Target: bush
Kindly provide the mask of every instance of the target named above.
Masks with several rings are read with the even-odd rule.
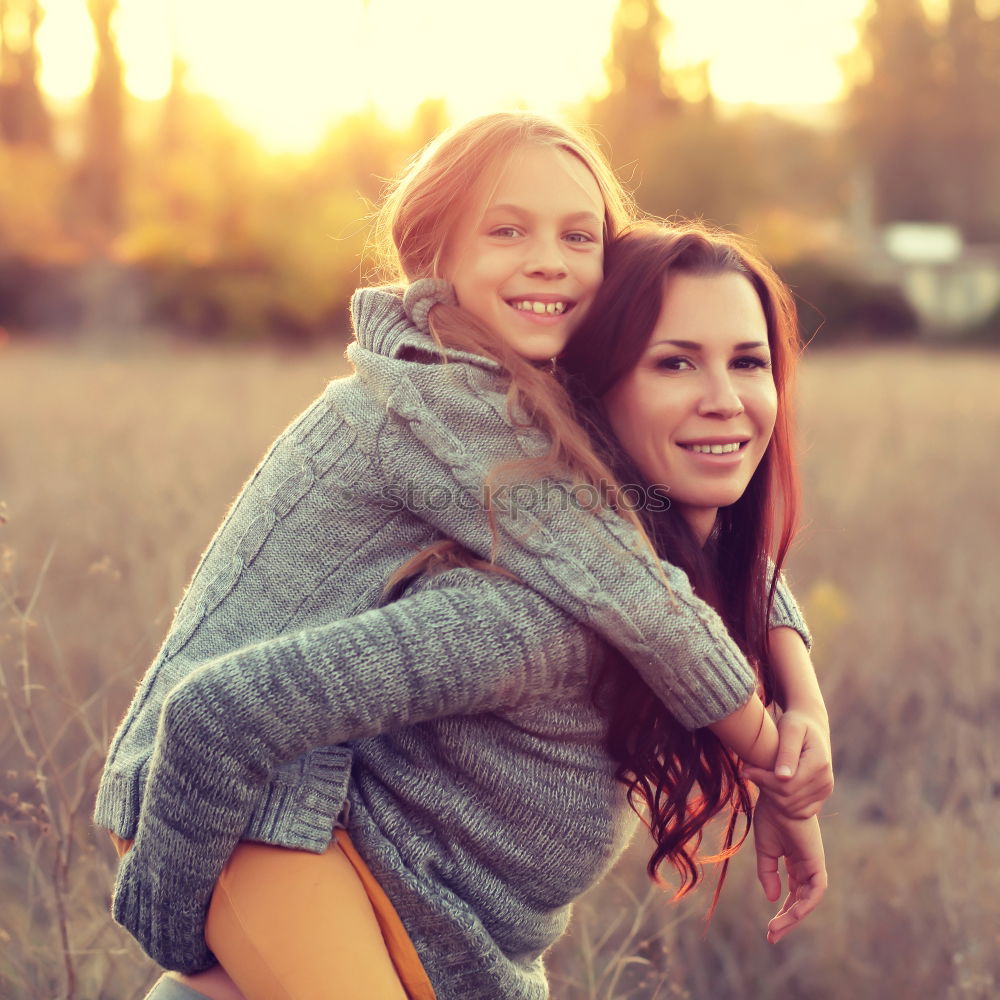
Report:
[[[0,326],[18,330],[60,327],[76,327],[81,321],[84,310],[83,300],[76,279],[76,268],[68,265],[35,263],[21,258],[9,258],[0,262]]]
[[[803,259],[782,268],[782,276],[794,292],[799,310],[800,326],[804,340],[824,345],[862,341],[898,341],[912,339],[919,331],[919,318],[898,287],[868,281],[830,262],[816,259]]]
[[[972,344],[993,347],[1000,347],[1000,305],[997,305],[990,314],[978,323],[968,328],[964,333],[962,339]]]

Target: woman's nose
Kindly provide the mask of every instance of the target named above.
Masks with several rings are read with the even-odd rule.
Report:
[[[699,414],[705,416],[715,416],[728,419],[742,414],[745,410],[744,404],[731,379],[728,374],[707,375],[704,385],[704,390],[699,403]]]

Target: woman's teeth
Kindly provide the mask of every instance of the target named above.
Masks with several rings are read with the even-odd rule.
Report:
[[[709,454],[722,454],[731,453],[737,451],[742,447],[742,443],[731,443],[727,444],[699,445],[701,444],[683,445],[687,449],[700,453]]]
[[[524,300],[521,300],[510,303],[514,308],[520,311],[526,311],[538,314],[547,314],[558,315],[563,313],[569,305],[565,302],[543,302]]]

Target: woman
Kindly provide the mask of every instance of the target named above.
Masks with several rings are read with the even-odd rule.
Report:
[[[756,697],[706,731],[685,732],[647,682],[540,595],[496,574],[454,567],[436,575],[421,573],[400,601],[327,628],[324,660],[298,655],[293,642],[263,643],[208,664],[177,686],[167,700],[146,794],[171,785],[209,798],[220,790],[206,779],[221,762],[249,788],[259,787],[276,765],[316,746],[353,741],[354,756],[346,826],[363,862],[389,899],[438,997],[545,996],[541,954],[564,930],[572,901],[606,873],[633,832],[620,781],[647,810],[656,846],[649,870],[668,858],[683,872],[685,887],[698,880],[697,845],[704,822],[722,807],[749,814],[747,786],[732,751],[756,767],[764,792],[756,812],[758,868],[768,898],[777,898],[779,857],[788,865],[790,895],[770,926],[771,940],[780,938],[818,903],[826,884],[816,816],[793,820],[775,806],[781,782],[762,773],[774,767],[776,729]],[[795,500],[787,396],[796,348],[794,313],[787,293],[768,268],[729,239],[695,231],[653,229],[631,232],[609,249],[606,282],[565,359],[575,392],[596,428],[613,430],[631,454],[626,462],[607,434],[608,456],[628,485],[668,487],[673,506],[665,512],[640,511],[658,550],[688,571],[698,592],[717,608],[742,651],[758,669],[764,690],[788,695],[789,677],[771,675],[767,645],[768,607],[774,585],[768,562],[773,511],[784,514],[774,554],[779,567],[794,524]],[[477,662],[469,620],[486,629],[502,621],[503,656]],[[401,579],[442,559],[440,547],[404,569]],[[613,505],[627,502],[626,493],[604,482],[604,495]],[[688,798],[696,783],[703,797]]]

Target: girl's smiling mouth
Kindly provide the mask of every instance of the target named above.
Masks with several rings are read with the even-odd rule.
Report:
[[[522,314],[544,318],[561,316],[570,311],[576,303],[570,298],[546,295],[510,298],[505,300],[508,305],[516,311]]]

